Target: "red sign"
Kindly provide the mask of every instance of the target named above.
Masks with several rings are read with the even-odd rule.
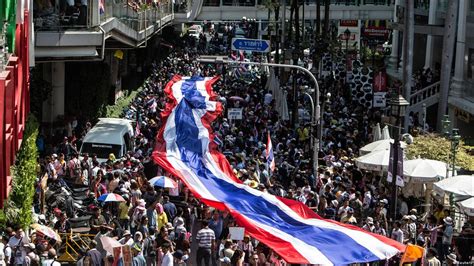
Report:
[[[340,22],[340,26],[343,27],[358,27],[358,20],[341,20]]]
[[[363,31],[363,35],[369,37],[382,37],[386,38],[389,36],[390,32],[390,30],[384,27],[380,27],[370,26],[369,27],[365,27]]]
[[[375,75],[374,79],[373,92],[386,92],[387,90],[387,78],[386,73],[384,73],[381,71]]]

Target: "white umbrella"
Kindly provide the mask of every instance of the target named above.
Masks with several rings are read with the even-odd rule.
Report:
[[[391,150],[388,149],[384,150],[377,150],[356,158],[355,162],[356,166],[362,169],[374,171],[384,171],[388,169],[388,167],[390,156],[390,151]]]
[[[446,176],[448,165],[443,162],[435,160],[421,159],[416,159],[412,160],[404,161],[404,176],[409,177],[411,182],[418,183],[434,182],[438,181]]]
[[[391,139],[388,126],[386,125],[382,130],[382,134],[381,139],[383,140],[387,139]]]
[[[458,204],[464,211],[468,216],[474,216],[474,197],[471,197],[471,198],[458,202]]]
[[[392,143],[395,141],[392,139],[382,139],[384,140],[379,140],[368,144],[363,147],[359,150],[359,154],[362,155],[368,154],[368,153],[376,151],[385,150],[389,150],[390,148],[390,143]],[[404,142],[400,142],[402,148],[404,148],[406,147],[406,143]]]
[[[455,194],[457,196],[474,197],[474,176],[462,175],[451,177],[434,183],[434,188],[442,193],[446,192]]]
[[[382,135],[380,125],[378,122],[374,127],[372,127],[373,142],[374,141],[382,140],[381,139]]]

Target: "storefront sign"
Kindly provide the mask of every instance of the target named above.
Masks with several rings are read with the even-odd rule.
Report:
[[[358,20],[341,20],[340,22],[340,26],[343,27],[358,27]]]
[[[381,37],[386,38],[389,36],[390,32],[390,30],[384,27],[378,27],[370,26],[363,29],[363,35],[369,37]]]
[[[460,120],[466,123],[469,123],[471,118],[470,117],[470,113],[458,108],[454,108],[454,112],[455,116],[456,117]]]
[[[229,108],[228,111],[228,119],[233,120],[242,120],[242,108]]]

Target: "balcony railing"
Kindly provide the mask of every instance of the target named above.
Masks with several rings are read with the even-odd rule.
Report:
[[[440,83],[439,81],[437,82],[432,84],[412,94],[410,98],[410,105],[415,105],[428,99],[429,98],[434,97],[438,97],[440,89]]]
[[[263,5],[263,0],[205,0],[202,6],[252,6],[259,5],[259,6]],[[391,5],[393,1],[389,0],[331,0],[331,5],[348,5],[352,6],[369,5]],[[307,0],[304,2],[308,5],[314,5],[316,2],[316,0]],[[285,4],[290,5],[292,0],[285,0],[288,2]],[[424,0],[419,0],[415,2],[421,2]]]
[[[129,27],[137,31],[141,31],[160,20],[168,15],[172,14],[173,10],[170,0],[168,3],[161,3],[154,5],[144,5],[140,6],[129,3],[132,1],[117,1],[115,2],[111,1],[106,4],[105,8],[105,12],[101,16],[101,21],[104,22],[113,17],[117,18],[124,23]]]

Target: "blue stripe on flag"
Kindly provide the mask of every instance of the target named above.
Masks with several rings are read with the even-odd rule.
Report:
[[[199,176],[200,180],[208,190],[212,192],[214,197],[218,200],[225,203],[229,207],[244,215],[250,219],[282,231],[312,246],[316,247],[335,264],[346,264],[355,261],[366,262],[380,260],[371,251],[358,243],[346,234],[336,230],[309,225],[301,222],[291,217],[277,206],[261,197],[251,193],[215,176],[211,171],[207,169],[203,163],[203,159],[201,147],[201,142],[198,137],[199,131],[192,114],[192,106],[196,106],[193,100],[183,100],[178,105],[175,110],[176,140],[180,153],[182,162]]]

